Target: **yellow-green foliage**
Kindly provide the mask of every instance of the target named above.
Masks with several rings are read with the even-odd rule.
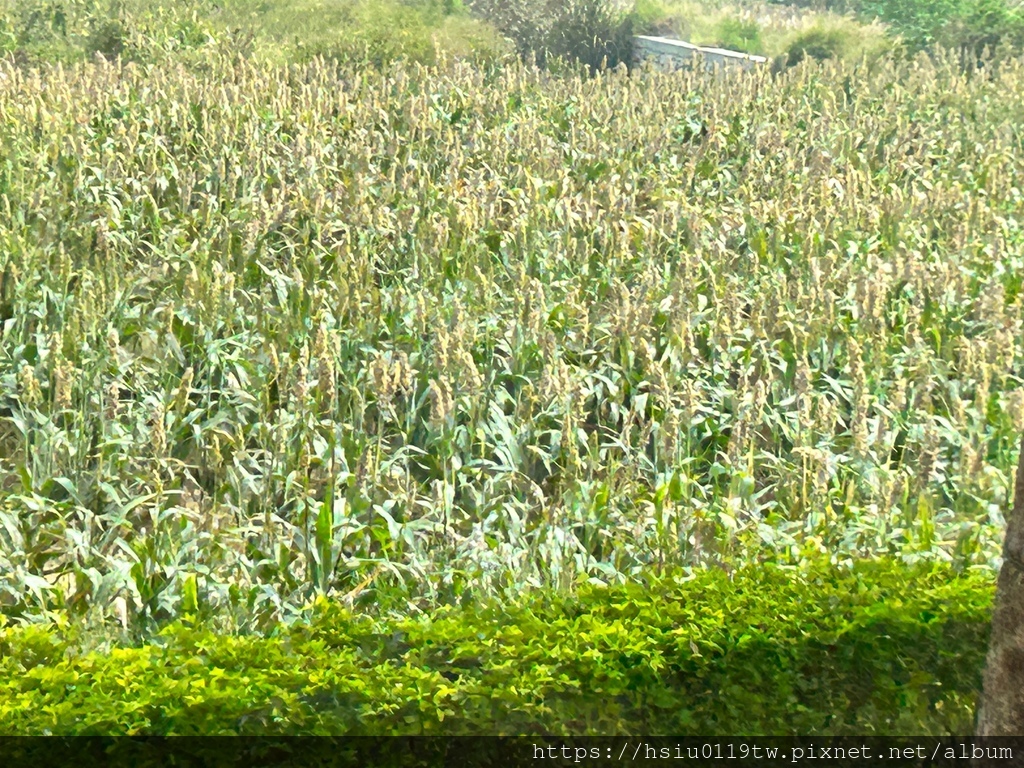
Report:
[[[865,34],[868,28],[849,19],[843,18],[805,27],[784,39],[786,57],[789,65],[794,65],[806,58],[820,60],[840,58],[850,60],[857,60],[863,58],[874,60],[885,52],[889,46],[881,34]]]
[[[882,562],[862,563],[850,571],[816,564],[803,575],[761,565],[740,569],[731,578],[716,568],[684,578],[682,573],[624,587],[581,589],[576,595],[523,595],[505,604],[442,609],[417,618],[375,621],[323,600],[297,626],[279,627],[271,638],[218,635],[191,618],[165,629],[147,645],[85,650],[76,624],[0,630],[0,733],[4,735],[330,735],[504,734],[728,736],[775,735],[957,735],[970,732],[990,623],[991,581],[942,567],[912,567]],[[4,756],[19,763],[16,749],[46,749],[45,762],[54,762],[57,745],[9,741]],[[528,745],[503,745],[502,765],[533,757]],[[409,760],[382,763],[382,742],[358,765],[422,765]],[[317,745],[291,743],[295,765],[325,762],[293,753]],[[358,742],[329,745],[331,765]],[[120,752],[118,762],[146,765],[142,751],[132,761]],[[145,745],[121,743],[123,749],[144,749]],[[194,739],[175,746],[196,748]]]
[[[1021,430],[1022,212],[1020,124],[1024,124],[1024,63],[1011,60],[992,72],[963,74],[951,60],[796,66],[784,74],[610,73],[593,79],[557,78],[516,64],[491,72],[470,66],[346,68],[319,60],[287,67],[251,61],[212,45],[191,63],[117,64],[95,61],[54,70],[0,69],[0,602],[12,617],[90,611],[136,628],[197,608],[249,627],[285,618],[316,593],[408,610],[436,602],[595,579],[614,583],[661,566],[725,564],[767,556],[795,564],[826,548],[841,560],[877,553],[991,566],[1003,532],[1000,515]]]
[[[646,33],[678,37],[698,45],[717,46],[772,56],[780,55],[790,50],[794,40],[813,31],[822,30],[841,36],[842,44],[834,47],[840,57],[856,61],[865,54],[874,55],[892,47],[892,42],[887,39],[883,25],[820,9],[802,8],[787,4],[754,2],[694,2],[690,0],[638,0],[635,12],[639,29]]]
[[[399,0],[278,0],[256,3],[251,0],[224,0],[215,11],[208,12],[212,24],[223,30],[240,29],[254,36],[257,55],[276,61],[303,60],[319,55],[368,62],[379,65],[401,56],[422,63],[435,63],[439,52],[449,55],[492,58],[504,52],[505,44],[489,25],[470,16],[459,3],[424,0],[412,3]]]
[[[487,23],[471,17],[457,0],[183,0],[169,4],[151,0],[0,0],[0,51],[13,53],[19,62],[72,62],[99,55],[144,63],[174,58],[185,63],[203,58],[190,55],[219,41],[233,52],[279,63],[308,60],[318,55],[378,66],[397,57],[428,64],[440,56],[471,57],[480,61],[501,57],[507,45]]]
[[[213,29],[199,9],[207,8],[207,0],[188,0],[165,7],[153,0],[0,0],[0,51],[10,55],[20,64],[70,63],[97,56],[135,61],[160,60],[172,56],[188,62],[194,52],[213,42]]]

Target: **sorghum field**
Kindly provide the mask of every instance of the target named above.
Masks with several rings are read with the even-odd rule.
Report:
[[[805,63],[781,73],[607,72],[594,78],[549,74],[515,63],[488,71],[457,62],[358,71],[316,60],[307,65],[263,66],[222,51],[200,66],[90,63],[47,69],[0,68],[0,485],[0,602],[7,617],[27,619],[60,610],[145,628],[192,611],[250,630],[292,617],[317,594],[402,613],[480,596],[509,596],[533,587],[622,582],[643,571],[773,560],[794,565],[828,550],[838,563],[884,554],[986,570],[996,561],[1015,444],[1024,426],[1021,368],[1024,62],[965,70],[950,56],[860,66]]]

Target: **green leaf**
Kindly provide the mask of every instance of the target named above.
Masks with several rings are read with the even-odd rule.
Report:
[[[185,614],[197,614],[199,605],[198,596],[197,576],[193,573],[187,576],[182,586],[182,609]]]

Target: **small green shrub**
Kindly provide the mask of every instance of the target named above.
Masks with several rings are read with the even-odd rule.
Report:
[[[633,31],[637,34],[668,36],[675,34],[675,26],[672,14],[659,0],[637,0],[631,12]]]
[[[788,64],[794,65],[808,58],[820,61],[843,57],[847,42],[841,31],[833,29],[825,29],[817,28],[799,34],[790,44],[786,52]]]
[[[762,48],[759,25],[752,21],[745,21],[732,17],[726,17],[719,22],[718,29],[718,36],[715,46],[731,50],[757,54]]]

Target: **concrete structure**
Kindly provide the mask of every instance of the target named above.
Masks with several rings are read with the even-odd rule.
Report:
[[[750,69],[767,61],[766,57],[721,49],[700,47],[680,40],[650,36],[635,36],[635,48],[637,61],[652,61],[672,69],[676,69],[701,61],[707,68],[739,66],[744,69]]]

